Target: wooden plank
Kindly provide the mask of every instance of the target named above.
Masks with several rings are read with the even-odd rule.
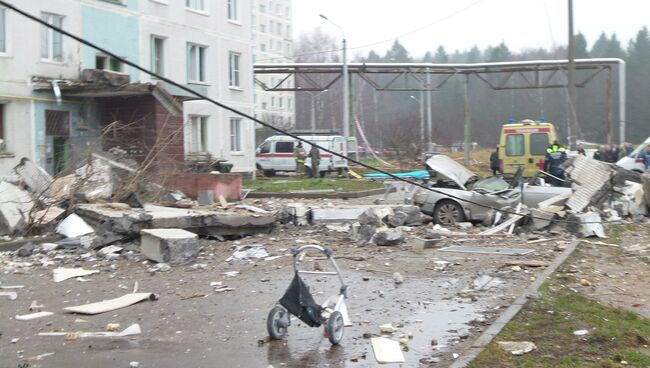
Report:
[[[23,315],[16,315],[15,318],[16,320],[25,321],[41,318],[53,315],[55,313],[44,311],[40,312],[39,312]]]
[[[156,296],[152,293],[131,293],[118,298],[83,305],[64,308],[64,311],[71,313],[89,314],[91,315],[98,314],[123,308],[145,300],[155,300]]]
[[[80,268],[59,268],[53,270],[53,281],[58,283],[59,282],[72,278],[80,277],[89,275],[94,274],[100,272],[97,270],[87,270]]]

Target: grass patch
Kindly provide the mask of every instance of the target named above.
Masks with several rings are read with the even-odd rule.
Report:
[[[254,181],[250,180],[245,180],[243,184],[244,188],[249,189],[254,189],[261,192],[283,192],[313,190],[334,190],[338,192],[345,192],[358,191],[383,188],[383,183],[371,182],[361,180],[345,179],[332,179],[326,178],[322,179],[308,178],[303,179],[293,178],[278,178],[276,179],[258,179]]]
[[[515,318],[508,323],[504,329],[494,340],[471,364],[471,368],[497,367],[623,367],[622,361],[627,362],[627,367],[650,367],[650,351],[647,347],[650,336],[650,322],[631,312],[627,312],[601,305],[561,285],[557,279],[551,279],[540,287],[540,298],[530,301]],[[495,341],[533,341],[538,349],[522,356],[514,356],[499,348]],[[575,336],[572,332],[586,328],[590,332],[584,336]]]

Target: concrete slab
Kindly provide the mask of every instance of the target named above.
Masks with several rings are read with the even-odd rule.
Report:
[[[191,232],[181,229],[150,229],[141,231],[141,253],[149,259],[160,263],[181,264],[188,262],[196,258],[200,249],[197,235]]]
[[[27,158],[22,158],[20,163],[14,167],[14,170],[25,184],[29,190],[37,195],[41,195],[46,193],[52,183],[53,179],[45,170]]]
[[[5,234],[14,234],[23,230],[28,222],[30,212],[34,205],[33,200],[29,194],[17,186],[4,181],[0,183],[0,233]]]

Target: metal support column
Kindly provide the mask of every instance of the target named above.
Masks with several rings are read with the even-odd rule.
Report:
[[[470,75],[466,73],[464,84],[464,114],[465,118],[464,127],[464,161],[465,165],[469,165],[470,161],[471,137],[471,120],[469,102],[469,81]]]
[[[606,96],[607,100],[606,104],[607,112],[607,144],[610,145],[613,143],[613,110],[612,105],[613,107],[612,96],[612,72],[610,67],[607,74],[606,91]]]
[[[432,133],[432,119],[431,102],[432,104],[431,97],[431,87],[430,74],[430,70],[428,67],[426,70],[426,80],[427,86],[426,95],[427,117],[427,132],[426,136],[427,148],[429,151],[433,151]]]

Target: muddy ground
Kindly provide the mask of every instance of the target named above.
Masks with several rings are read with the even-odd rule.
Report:
[[[390,323],[401,326],[397,334],[384,336],[397,340],[402,335],[412,334],[402,367],[446,366],[471,343],[490,322],[516,298],[544,267],[516,266],[513,262],[536,260],[550,263],[570,240],[557,236],[546,242],[528,244],[529,237],[451,238],[439,245],[461,245],[528,248],[536,250],[526,256],[516,256],[452,253],[431,249],[415,251],[410,240],[402,247],[355,246],[346,234],[328,230],[322,225],[302,227],[279,225],[271,234],[228,241],[204,240],[204,248],[197,261],[162,272],[150,272],[153,264],[136,254],[113,261],[102,260],[93,252],[87,254],[56,251],[21,259],[4,252],[0,257],[0,280],[3,285],[24,285],[15,301],[0,296],[0,367],[129,367],[130,362],[138,362],[140,367],[313,367],[372,367],[377,365],[368,336],[380,334],[379,325]],[[348,308],[353,325],[346,328],[341,346],[332,347],[320,328],[310,328],[294,320],[286,340],[266,342],[266,315],[287,288],[293,275],[291,248],[304,244],[318,244],[332,248],[349,288]],[[137,281],[140,292],[158,293],[158,301],[146,301],[116,311],[90,316],[63,313],[62,308],[121,296],[131,291]],[[118,323],[124,328],[134,323],[140,324],[143,334],[127,338],[99,338],[68,341],[63,337],[36,336],[39,332],[62,331],[103,331],[108,323]],[[271,255],[281,257],[269,260],[226,262],[236,245],[263,244]],[[317,301],[321,302],[338,292],[339,282],[332,277],[312,276],[306,278]],[[100,270],[98,274],[56,283],[52,282],[52,269],[58,267],[81,267]],[[53,316],[30,321],[16,321],[13,316],[28,313],[33,299],[44,305],[43,310],[55,312]],[[302,263],[306,269],[327,269],[328,261],[311,254]],[[430,224],[412,229],[406,239],[422,234]],[[219,293],[213,282],[235,289]],[[395,285],[394,272],[399,272],[405,282]],[[17,269],[15,262],[29,262],[30,266]],[[32,358],[44,353],[55,353],[38,360]],[[204,269],[193,269],[193,264],[205,264]],[[232,277],[223,274],[229,271],[240,272]]]

